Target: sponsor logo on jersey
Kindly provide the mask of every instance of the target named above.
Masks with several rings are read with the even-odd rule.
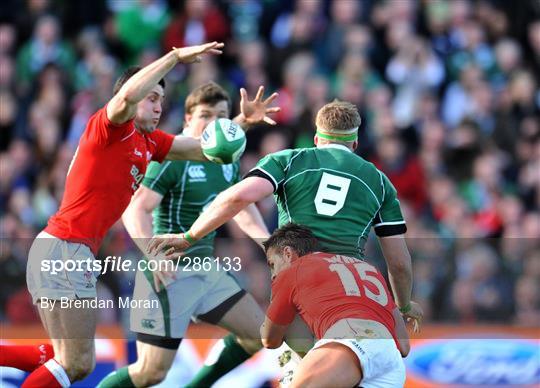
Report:
[[[143,155],[141,151],[139,151],[136,147],[134,150],[134,154],[139,157],[142,157]]]
[[[537,341],[521,339],[485,339],[454,339],[430,341],[414,347],[412,352],[405,360],[409,372],[415,376],[437,384],[479,386],[490,386],[507,387],[519,385],[540,384],[540,348]]]
[[[136,165],[132,165],[130,173],[133,178],[134,178],[134,182],[132,183],[132,187],[133,191],[136,191],[138,187],[144,176],[144,174],[141,174],[139,170]]]
[[[188,170],[189,182],[206,182],[207,180],[206,173],[203,165],[192,165],[188,167]]]
[[[222,165],[222,169],[223,175],[225,180],[230,183],[232,181],[233,175],[233,166],[232,164],[228,164],[226,165]]]

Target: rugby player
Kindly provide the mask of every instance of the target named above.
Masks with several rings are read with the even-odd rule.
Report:
[[[365,242],[372,227],[375,231],[388,267],[390,285],[397,305],[404,316],[417,324],[422,317],[422,309],[417,303],[411,302],[412,278],[411,259],[405,241],[406,225],[402,215],[396,190],[387,177],[371,163],[354,153],[358,145],[358,128],[360,124],[360,117],[356,107],[348,102],[334,101],[323,106],[317,113],[314,141],[316,147],[284,150],[265,156],[246,176],[243,180],[220,194],[185,233],[157,235],[148,243],[149,253],[163,252],[168,255],[176,255],[226,222],[247,206],[273,194],[277,202],[280,226],[290,222],[309,226],[325,250],[334,253],[363,259]]]
[[[353,257],[320,252],[319,242],[308,228],[295,224],[288,224],[276,230],[264,244],[272,276],[272,299],[267,311],[265,321],[261,328],[261,339],[266,348],[278,348],[282,343],[288,327],[298,312],[318,340],[299,364],[292,379],[291,387],[369,387],[386,388],[403,387],[405,382],[405,368],[402,358],[409,353],[410,347],[405,324],[388,290],[384,279],[376,268],[364,261]]]
[[[40,317],[54,348],[54,357],[42,363],[45,357],[40,357],[35,369],[23,383],[22,387],[66,387],[88,375],[94,369],[95,361],[94,339],[96,324],[96,310],[90,307],[52,308],[41,306],[40,301],[68,299],[96,299],[96,282],[99,272],[88,269],[84,271],[63,271],[55,274],[41,269],[42,260],[84,261],[95,256],[108,229],[119,219],[144,176],[148,162],[152,160],[177,159],[205,161],[199,141],[189,137],[175,137],[156,129],[161,115],[164,95],[164,76],[179,63],[201,62],[203,55],[220,55],[223,43],[214,42],[196,46],[174,49],[142,69],[129,67],[115,83],[112,99],[91,117],[81,138],[68,172],[63,200],[57,213],[50,219],[46,228],[36,238],[30,250],[27,267],[27,283],[34,302],[38,307]],[[5,366],[17,366],[21,354],[16,347],[3,349]]]
[[[160,309],[131,309],[131,330],[137,333],[137,346],[138,358],[135,363],[111,373],[99,384],[99,388],[142,387],[158,384],[166,377],[192,317],[205,322],[218,325],[233,332],[214,346],[220,351],[214,362],[205,366],[186,387],[209,387],[222,376],[246,360],[262,347],[259,335],[259,328],[263,321],[264,314],[252,296],[240,287],[233,277],[224,270],[228,263],[222,262],[219,268],[214,263],[214,241],[215,233],[211,233],[188,249],[183,260],[191,265],[185,272],[183,267],[176,271],[139,271],[136,276],[133,299],[159,300]],[[172,231],[178,233],[187,231],[198,216],[214,199],[221,192],[239,181],[240,161],[227,165],[220,165],[210,162],[168,161],[161,164],[154,162],[150,164],[141,185],[123,216],[124,226],[144,253],[147,241],[152,235]],[[200,86],[191,92],[185,100],[185,127],[181,135],[199,139],[207,125],[217,119],[230,117],[231,99],[227,92],[213,81]],[[254,100],[249,102],[245,89],[241,89],[240,116],[234,119],[245,125],[266,121],[275,124],[266,114],[280,111],[278,107],[268,108],[269,104],[277,97],[276,92],[263,101],[264,88],[261,86]],[[260,242],[270,235],[256,206],[252,204],[244,209],[233,219],[245,234]],[[192,263],[194,259],[207,261],[209,268],[196,270]]]

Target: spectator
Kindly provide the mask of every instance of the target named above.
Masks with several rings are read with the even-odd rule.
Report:
[[[161,0],[141,0],[137,2],[130,2],[129,6],[117,13],[115,21],[117,34],[119,39],[128,50],[130,58],[130,62],[134,63],[144,49],[150,46],[155,46],[159,40],[169,21],[169,15],[166,3]]]
[[[73,76],[75,61],[74,53],[70,45],[62,39],[59,23],[55,16],[47,15],[39,18],[36,23],[32,39],[19,50],[17,57],[17,77],[22,90],[26,90],[39,72],[49,63],[53,63],[60,67],[71,77]]]
[[[28,249],[23,242],[35,235],[58,206],[78,140],[91,113],[108,101],[117,72],[132,62],[145,63],[170,48],[212,40],[227,41],[225,54],[219,61],[207,60],[189,69],[179,66],[169,76],[162,126],[174,134],[181,128],[184,98],[188,90],[211,78],[233,91],[242,86],[253,96],[261,83],[268,91],[279,91],[279,128],[273,131],[253,129],[240,167],[245,174],[264,154],[288,147],[310,147],[313,140],[313,116],[320,106],[336,97],[356,104],[362,116],[357,153],[375,163],[388,174],[397,189],[406,221],[415,274],[414,299],[423,301],[428,321],[450,320],[459,322],[500,321],[522,325],[533,325],[539,318],[540,259],[538,241],[540,224],[540,17],[537,8],[491,1],[325,1],[299,0],[288,2],[189,0],[182,2],[162,0],[118,1],[98,0],[83,4],[63,4],[48,0],[31,0],[25,2],[9,1],[1,8],[8,11],[0,23],[0,234],[13,242],[0,258],[1,282],[8,285],[0,293],[0,319],[20,322],[34,319],[18,272]],[[229,229],[230,241],[224,241],[220,250],[246,256],[246,267],[239,280],[254,289],[259,302],[268,299],[268,273],[259,251],[238,243],[239,234]],[[121,225],[111,231],[103,255],[134,252]],[[127,294],[130,278],[125,274],[105,277],[106,288],[98,292],[107,297]],[[269,227],[277,226],[275,204],[271,198],[258,204]],[[368,256],[378,266],[381,262],[373,240],[367,243]],[[116,321],[118,314],[106,314],[107,323]]]
[[[215,5],[213,0],[187,0],[183,10],[177,13],[167,26],[163,34],[163,49],[168,50],[174,47],[181,47],[191,45],[195,45],[210,41],[226,41],[229,34],[229,30],[228,23],[225,17]]]

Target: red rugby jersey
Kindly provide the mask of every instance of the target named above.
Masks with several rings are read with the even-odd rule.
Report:
[[[174,136],[159,130],[146,134],[142,134],[136,131],[133,120],[116,126],[108,119],[105,106],[91,117],[81,138],[67,175],[64,195],[59,209],[55,215],[50,218],[45,231],[59,239],[86,244],[96,255],[103,238],[109,229],[121,216],[128,205],[133,194],[144,176],[149,160],[161,162],[170,150]]]
[[[318,252],[299,258],[288,268],[277,275],[272,284],[272,299],[266,314],[271,321],[277,324],[284,325],[291,324],[297,311],[317,338],[322,338],[327,330],[338,321],[345,318],[355,318],[376,321],[384,325],[396,340],[395,327],[395,322],[392,312],[396,306],[392,296],[388,290],[384,279],[378,270],[367,262],[354,258],[335,254]]]

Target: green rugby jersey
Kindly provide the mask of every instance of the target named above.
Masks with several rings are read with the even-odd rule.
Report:
[[[220,192],[228,188],[239,180],[239,162],[226,165],[222,165],[210,162],[180,161],[166,161],[162,163],[151,162],[148,167],[142,184],[148,188],[162,195],[163,199],[160,204],[153,212],[153,234],[177,233],[186,232],[203,211],[215,198]],[[213,256],[215,231],[197,242],[186,252],[201,258]]]
[[[406,228],[395,189],[387,177],[372,164],[341,145],[333,144],[315,148],[286,150],[267,155],[246,176],[258,176],[268,179],[274,187],[274,195],[278,206],[280,226],[292,222],[308,226],[320,240],[322,245],[330,252],[363,258],[365,244],[372,225],[378,236],[387,236],[405,233]]]

